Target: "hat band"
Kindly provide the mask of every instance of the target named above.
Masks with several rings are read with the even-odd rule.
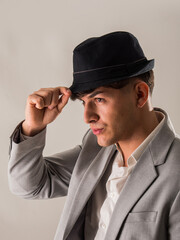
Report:
[[[122,64],[113,66],[105,67],[94,69],[77,72],[74,72],[74,81],[76,84],[79,83],[85,83],[93,81],[99,81],[103,79],[109,78],[124,77],[134,73],[142,68],[142,66],[143,66],[151,61],[152,60],[149,61],[145,58],[144,58],[135,62],[127,64]]]

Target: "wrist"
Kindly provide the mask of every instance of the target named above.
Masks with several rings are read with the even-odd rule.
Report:
[[[28,124],[26,121],[26,120],[22,123],[22,127],[21,130],[22,128],[22,133],[23,135],[31,137],[34,136],[39,133],[47,127],[45,126],[33,127],[33,126]]]

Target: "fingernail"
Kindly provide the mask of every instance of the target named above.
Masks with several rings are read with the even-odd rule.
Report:
[[[54,107],[50,105],[49,107],[48,105],[48,109],[52,110]]]

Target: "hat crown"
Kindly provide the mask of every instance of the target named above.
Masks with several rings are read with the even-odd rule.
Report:
[[[78,72],[96,69],[106,67],[132,63],[140,60],[145,58],[143,51],[138,41],[135,36],[130,33],[126,32],[119,31],[119,32],[110,33],[100,37],[89,38],[77,46],[74,50],[73,58],[73,62],[74,72]]]
[[[99,37],[90,38],[84,41],[80,44],[74,49],[73,60],[73,66],[74,70],[73,79],[73,83],[70,88],[73,93],[88,91],[97,88],[101,86],[106,86],[114,82],[118,82],[129,78],[134,77],[149,71],[153,69],[154,65],[154,59],[150,60],[147,60],[139,43],[135,36],[128,32],[118,31]]]

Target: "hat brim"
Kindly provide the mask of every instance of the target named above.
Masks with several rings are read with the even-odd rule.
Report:
[[[113,71],[111,67],[111,69],[107,71],[107,69],[101,69],[101,71],[96,70],[92,72],[81,72],[74,75],[74,79],[73,83],[70,87],[71,92],[75,94],[76,93],[82,93],[85,91],[92,90],[90,89],[95,89],[102,86],[106,86],[112,83],[116,82],[133,77],[135,77],[151,70],[154,68],[154,59],[150,60],[147,60],[137,65],[137,64],[122,65],[121,68],[115,68],[114,66]]]

